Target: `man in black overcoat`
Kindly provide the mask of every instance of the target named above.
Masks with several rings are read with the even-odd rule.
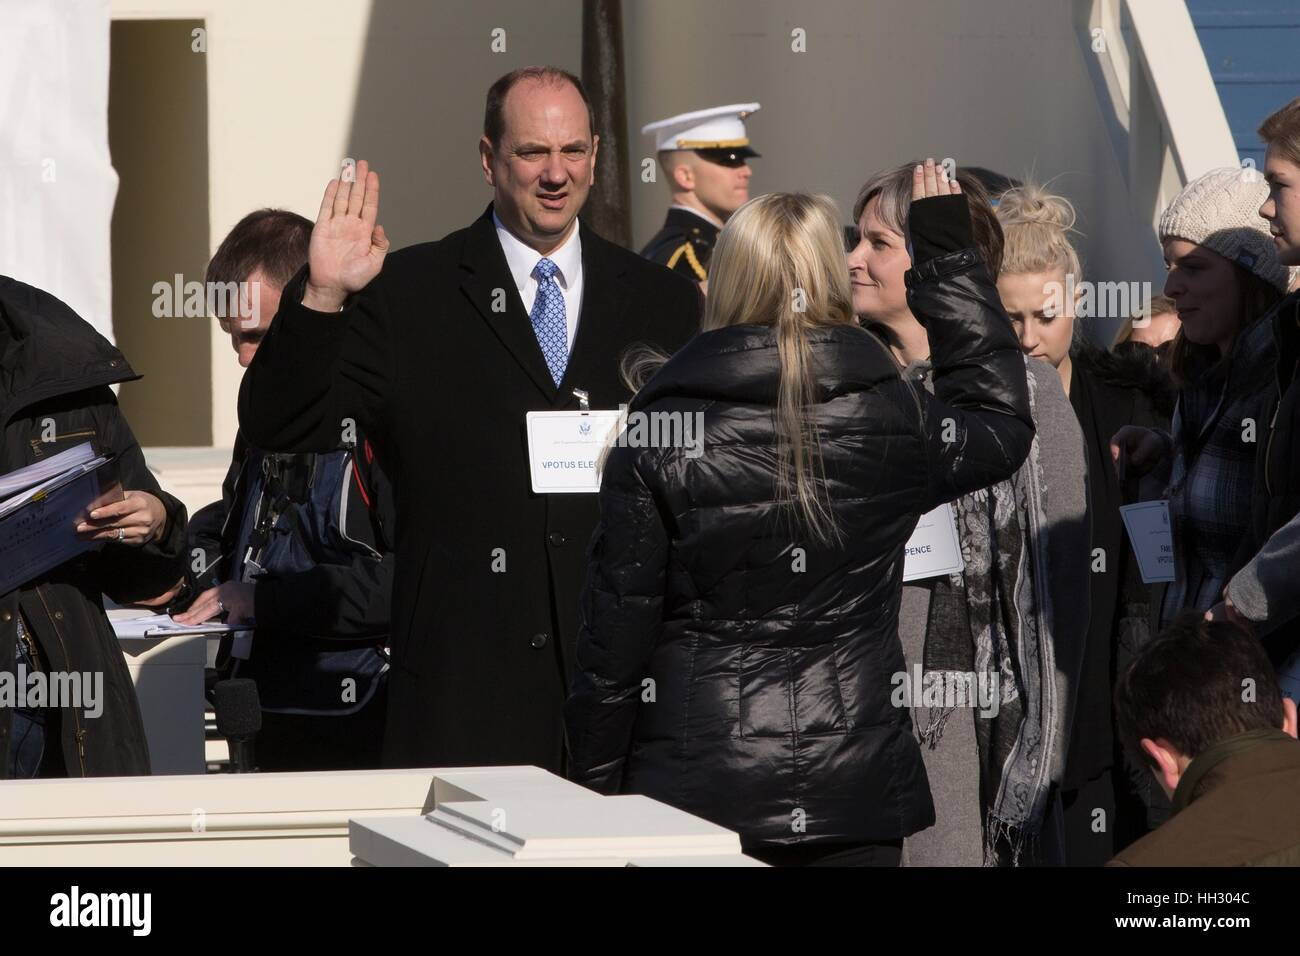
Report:
[[[495,199],[476,222],[439,240],[393,252],[378,223],[379,177],[365,162],[327,187],[311,240],[308,265],[291,283],[240,389],[240,425],[250,442],[272,451],[330,450],[349,426],[369,434],[394,485],[398,530],[385,762],[386,767],[531,764],[562,773],[564,748],[561,711],[571,675],[586,544],[597,520],[596,494],[537,494],[532,491],[524,418],[529,411],[578,410],[577,389],[588,394],[591,409],[613,409],[630,397],[618,367],[627,348],[643,342],[673,352],[698,330],[700,299],[695,284],[596,236],[577,218],[593,181],[597,143],[587,99],[577,78],[554,68],[529,68],[502,77],[489,91],[479,158]]]

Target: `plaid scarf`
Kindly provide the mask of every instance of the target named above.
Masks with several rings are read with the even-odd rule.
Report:
[[[1015,866],[1026,844],[1038,838],[1051,788],[1051,757],[1062,729],[1055,680],[1055,662],[1045,548],[1046,522],[1042,504],[1042,475],[1037,437],[1025,462],[1011,479],[963,496],[954,503],[965,571],[933,581],[923,655],[923,680],[938,680],[967,674],[993,683],[999,704],[996,716],[974,715],[981,777],[986,865],[997,865],[1005,848]],[[921,741],[935,747],[954,706],[932,709],[929,725],[921,734]]]
[[[1184,607],[1205,611],[1218,602],[1227,580],[1228,565],[1250,524],[1254,464],[1260,442],[1267,436],[1266,405],[1273,383],[1277,352],[1270,321],[1257,321],[1238,336],[1229,355],[1201,373],[1180,392],[1172,423],[1175,453],[1167,493],[1174,539],[1175,579],[1166,590],[1160,621],[1162,628]]]

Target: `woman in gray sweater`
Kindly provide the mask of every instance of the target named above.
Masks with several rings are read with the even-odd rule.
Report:
[[[1061,861],[1059,787],[1088,619],[1089,574],[1086,469],[1081,432],[1055,369],[1040,360],[1026,358],[1036,435],[1027,461],[1011,479],[959,498],[951,507],[964,563],[962,572],[909,581],[904,587],[898,625],[909,672],[899,678],[900,703],[911,706],[936,810],[936,825],[907,839],[903,859],[907,865],[993,865]],[[873,175],[860,191],[854,210],[861,238],[849,257],[855,312],[890,346],[905,376],[930,382],[927,334],[908,307],[904,275],[911,265],[906,224],[912,164]],[[970,203],[976,241],[992,276],[997,276],[1002,256],[1002,234],[985,192],[976,180],[957,175]]]

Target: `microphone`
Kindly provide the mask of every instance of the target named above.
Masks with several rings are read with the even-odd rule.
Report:
[[[227,739],[230,756],[230,772],[237,773],[255,772],[254,741],[263,724],[259,697],[255,681],[247,678],[233,678],[216,682],[214,689],[214,708],[218,732]]]

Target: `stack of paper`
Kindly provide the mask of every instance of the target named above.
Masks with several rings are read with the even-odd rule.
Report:
[[[206,634],[223,634],[236,630],[228,623],[212,620],[193,625],[183,625],[176,622],[169,614],[160,613],[125,617],[109,618],[117,638],[163,638],[181,635]]]
[[[100,544],[77,537],[76,527],[94,508],[124,499],[114,456],[97,455],[91,443],[84,443],[57,455],[0,477],[0,595],[36,578],[73,557]]]
[[[84,443],[48,459],[34,463],[0,477],[0,517],[5,516],[44,490],[50,488],[71,472],[78,472],[93,463],[102,463],[108,459],[96,455],[92,444]]]

